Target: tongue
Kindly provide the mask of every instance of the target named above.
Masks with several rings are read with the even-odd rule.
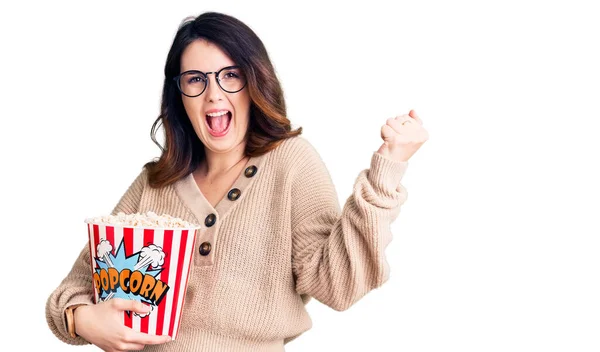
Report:
[[[217,132],[221,132],[225,130],[227,126],[229,119],[229,113],[223,115],[215,117],[208,116],[208,121],[211,128],[212,129]]]

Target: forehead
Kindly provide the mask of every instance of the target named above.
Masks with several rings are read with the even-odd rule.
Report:
[[[218,46],[205,40],[198,39],[188,45],[184,50],[181,57],[181,71],[194,70],[198,70],[206,72],[218,71],[221,67],[236,65]]]

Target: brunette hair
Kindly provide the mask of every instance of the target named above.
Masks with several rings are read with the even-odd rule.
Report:
[[[184,108],[181,94],[172,78],[180,73],[180,61],[184,49],[195,40],[204,39],[216,45],[228,55],[243,71],[248,82],[244,89],[248,89],[251,102],[245,156],[260,156],[275,148],[284,140],[302,134],[302,127],[292,131],[290,121],[286,116],[286,108],[283,91],[267,52],[261,40],[247,25],[232,16],[216,12],[206,12],[196,17],[185,19],[181,24],[176,34],[168,54],[164,70],[164,81],[160,114],[153,124],[151,130],[151,139],[161,150],[161,157],[143,165],[148,171],[149,185],[154,188],[164,187],[175,182],[195,170],[205,156],[204,146],[195,132]],[[164,148],[156,139],[156,134],[161,123],[164,128]]]

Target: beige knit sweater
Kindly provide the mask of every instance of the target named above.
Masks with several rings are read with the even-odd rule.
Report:
[[[336,192],[329,173],[319,154],[303,136],[286,139],[279,147],[261,156],[251,158],[231,188],[237,188],[242,192],[237,199],[231,200],[226,196],[213,208],[204,197],[190,174],[172,185],[159,189],[148,187],[145,169],[140,173],[112,211],[129,213],[153,211],[159,214],[166,213],[203,226],[194,246],[210,241],[212,250],[204,256],[195,249],[179,334],[175,340],[162,345],[146,346],[147,351],[284,351],[284,345],[312,327],[312,322],[304,306],[312,297],[338,311],[347,309],[371,290],[380,286],[389,279],[389,267],[383,252],[393,237],[389,226],[396,218],[407,197],[407,191],[400,183],[409,162],[394,161],[374,152],[369,169],[362,170],[356,179],[353,191],[341,210]],[[50,296],[46,306],[47,321],[52,332],[61,340],[70,344],[87,344],[81,337],[70,339],[65,326],[65,308],[75,304],[93,302],[89,250],[86,244],[68,275]],[[216,215],[216,222],[211,228],[204,225],[208,214]]]

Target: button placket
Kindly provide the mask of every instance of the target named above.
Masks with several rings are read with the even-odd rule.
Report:
[[[204,222],[205,228],[200,234],[196,242],[197,244],[195,259],[195,265],[200,266],[211,266],[214,262],[213,257],[215,236],[218,226],[216,226],[218,221],[217,215],[214,213],[209,213],[205,218]]]
[[[238,199],[240,197],[241,193],[241,191],[237,188],[233,188],[228,192],[228,196],[227,196],[230,201],[234,201]]]
[[[251,165],[245,169],[245,173],[244,173],[247,178],[253,177],[256,173],[257,172],[257,168],[255,165]]]
[[[241,206],[240,201],[250,184],[256,181],[255,179],[266,157],[266,155],[256,157],[252,157],[243,172],[231,187],[224,199],[218,202],[216,206],[211,206],[198,187],[191,172],[187,177],[176,183],[175,187],[179,197],[181,198],[186,206],[200,221],[204,223],[203,229],[200,230],[196,239],[194,262],[196,266],[210,266],[214,264],[215,256],[220,254],[216,252],[220,223],[236,206]]]
[[[216,216],[214,213],[210,213],[205,219],[205,224],[207,227],[211,227],[215,224],[216,220]]]
[[[216,239],[216,231],[218,231],[218,224],[212,225],[214,226],[204,228],[200,233],[196,241],[196,246],[195,250],[194,261],[196,266],[210,266],[214,264],[214,260]]]
[[[210,253],[211,249],[211,243],[207,241],[205,241],[200,245],[199,250],[200,255],[205,256],[206,256]]]

